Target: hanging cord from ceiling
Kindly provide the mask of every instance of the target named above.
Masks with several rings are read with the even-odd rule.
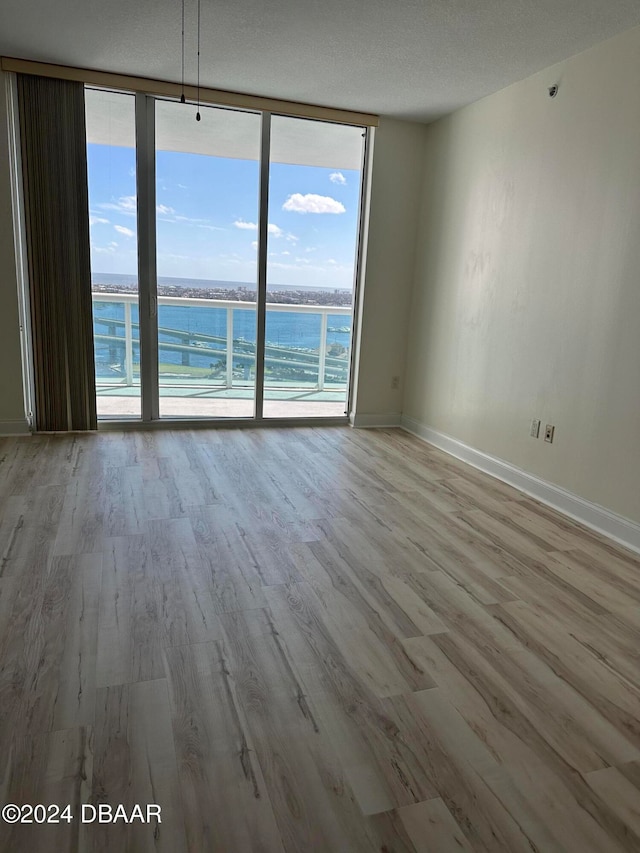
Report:
[[[180,101],[183,105],[186,101],[184,92],[185,76],[185,0],[182,0],[182,63],[181,86],[181,94]]]
[[[200,32],[201,28],[200,24],[201,12],[201,0],[198,0],[197,7],[197,106],[196,121],[201,121],[200,108]]]

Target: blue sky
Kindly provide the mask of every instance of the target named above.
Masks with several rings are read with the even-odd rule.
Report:
[[[255,283],[256,272],[259,166],[255,161],[212,157],[203,155],[158,151],[156,164],[158,275]],[[268,283],[343,288],[352,288],[359,194],[359,172],[307,166],[272,164],[269,203]],[[89,194],[93,272],[136,274],[135,151],[130,148],[92,144],[88,145]]]

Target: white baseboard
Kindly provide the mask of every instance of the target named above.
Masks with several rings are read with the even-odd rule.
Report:
[[[24,419],[17,419],[15,420],[0,421],[0,436],[21,435],[26,435],[30,434],[30,430],[28,422]]]
[[[351,413],[349,419],[352,426],[356,428],[379,428],[396,427],[401,426],[401,415],[398,411],[393,413],[371,414],[363,414]]]
[[[640,524],[624,517],[620,516],[601,506],[584,499],[558,486],[541,479],[505,461],[478,450],[456,439],[429,427],[410,417],[402,416],[401,423],[402,428],[438,448],[484,472],[516,488],[539,501],[553,508],[601,534],[640,554]]]

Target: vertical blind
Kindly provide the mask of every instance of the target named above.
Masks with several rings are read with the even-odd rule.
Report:
[[[35,428],[39,431],[91,430],[97,428],[92,317],[84,90],[83,83],[23,74],[18,74],[18,89],[26,238],[33,347],[33,361],[35,392]]]

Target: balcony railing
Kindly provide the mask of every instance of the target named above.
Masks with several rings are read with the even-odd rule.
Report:
[[[255,367],[255,302],[180,297],[158,296],[158,318],[160,381],[161,386],[180,386],[232,388],[250,385]],[[270,318],[277,314],[304,315],[300,322],[310,325],[314,345],[309,347],[266,340],[265,348],[265,387],[293,387],[340,390],[347,388],[351,318],[351,306],[328,306],[267,303],[267,339]],[[136,319],[138,296],[133,293],[93,293],[94,338],[97,351],[107,355],[97,360],[98,384],[131,386],[139,382],[139,324]],[[195,316],[173,311],[173,320],[162,310],[164,306],[176,308],[224,311],[224,321],[218,313],[216,320],[219,334],[188,328]],[[253,324],[253,339],[233,333],[235,319],[248,328]],[[329,324],[336,317],[344,318],[339,326]],[[318,329],[308,315],[317,315]],[[107,306],[114,306],[107,316]]]

